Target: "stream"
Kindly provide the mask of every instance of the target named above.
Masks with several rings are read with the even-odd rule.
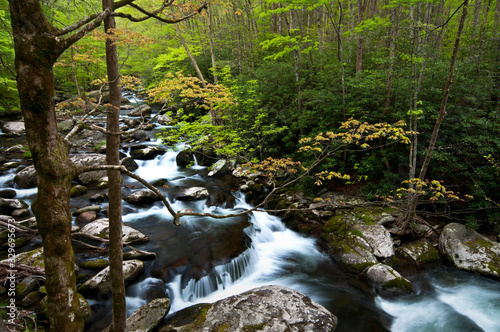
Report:
[[[262,212],[253,212],[247,216],[222,219],[183,217],[181,226],[174,226],[166,208],[159,202],[147,207],[133,206],[123,201],[123,222],[151,237],[150,241],[136,248],[156,252],[156,259],[146,262],[146,271],[140,280],[127,288],[127,308],[129,314],[152,299],[167,294],[172,301],[170,314],[193,304],[211,302],[264,285],[282,285],[304,293],[325,307],[338,317],[339,324],[336,331],[479,331],[500,332],[500,282],[440,265],[409,278],[414,286],[414,295],[389,300],[374,296],[371,288],[351,274],[347,273],[319,249],[316,241],[289,230],[278,217]],[[140,167],[134,172],[149,181],[167,180],[165,190],[175,211],[186,209],[223,215],[250,208],[242,192],[232,191],[237,203],[233,208],[219,207],[207,207],[205,200],[193,201],[178,201],[169,193],[193,186],[211,187],[220,186],[218,180],[207,176],[207,168],[196,165],[188,169],[177,168],[175,161],[179,149],[171,148],[163,155],[149,161],[137,161]],[[109,323],[111,307],[109,301],[88,300],[94,309],[95,321],[86,331],[99,331]],[[15,173],[11,171],[0,175],[0,188],[15,188],[18,197],[31,204],[37,189],[18,190],[11,184]],[[143,187],[134,180],[124,176],[124,196]],[[89,205],[87,198],[95,192],[89,191],[88,195],[72,199],[72,212],[76,206]],[[153,140],[152,145],[162,144]]]

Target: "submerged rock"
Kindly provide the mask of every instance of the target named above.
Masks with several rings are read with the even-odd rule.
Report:
[[[173,315],[159,331],[250,331],[276,332],[281,331],[334,331],[337,325],[337,318],[326,309],[303,294],[291,289],[280,286],[264,286],[219,301],[212,304],[200,305],[191,308],[187,308]]]
[[[500,243],[492,241],[473,230],[467,229],[465,225],[456,223],[452,223],[445,226],[440,236],[439,243],[439,249],[442,255],[458,268],[469,271],[495,277],[500,277]]]

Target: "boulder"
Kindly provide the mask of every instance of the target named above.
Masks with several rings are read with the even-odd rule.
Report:
[[[105,268],[109,265],[108,260],[107,260],[103,258],[99,259],[95,259],[87,261],[80,262],[78,265],[79,266],[86,269],[95,270],[101,270]]]
[[[105,298],[109,297],[111,293],[110,270],[109,266],[108,266],[92,278],[88,280],[84,283],[78,288],[78,292],[85,296],[101,296]],[[139,260],[130,260],[128,261],[124,261],[122,267],[123,268],[124,280],[128,283],[134,280],[143,272],[144,268],[144,263]]]
[[[323,307],[305,295],[291,289],[280,286],[265,286],[251,290],[239,295],[232,296],[214,303],[187,308],[173,315],[158,331],[261,331],[265,332],[290,331],[334,331],[337,325],[337,318]]]
[[[74,127],[75,123],[76,122],[72,119],[67,119],[57,123],[57,128],[59,132],[67,133],[68,132]]]
[[[71,157],[71,161],[78,167],[97,166],[102,165],[106,165],[106,156],[102,154],[79,154]],[[95,171],[85,172],[78,175],[77,178],[84,186],[89,184],[98,182],[99,180],[107,175],[106,169],[101,171]]]
[[[159,124],[164,125],[170,125],[175,124],[175,121],[171,117],[166,114],[161,114],[163,115],[158,116],[157,121]]]
[[[151,108],[149,105],[145,104],[142,105],[134,109],[128,113],[128,116],[135,117],[142,116],[146,116],[151,114]]]
[[[109,239],[109,220],[106,218],[102,218],[85,225],[80,231],[82,233],[87,234],[91,236],[105,239]],[[147,236],[131,227],[122,224],[122,240],[124,243],[141,242],[145,242],[149,240]]]
[[[20,121],[12,121],[10,122],[6,122],[2,127],[2,129],[5,133],[10,134],[19,134],[25,131],[25,129],[24,122]]]
[[[381,225],[356,225],[356,229],[357,229],[361,232],[363,237],[371,247],[374,255],[380,258],[385,258],[393,256],[394,254],[393,242],[390,233]]]
[[[180,193],[176,194],[175,198],[178,200],[198,200],[205,199],[209,197],[209,193],[207,189],[203,187],[190,187],[192,188],[187,188],[181,191]]]
[[[13,260],[17,263],[19,264],[23,264],[28,265],[35,268],[44,268],[43,248],[39,248],[26,252],[20,253],[15,256]],[[10,264],[10,259],[5,259],[0,262]]]
[[[345,238],[341,238],[334,235],[331,235],[329,243],[329,254],[333,256],[336,261],[356,272],[362,272],[364,269],[377,263],[377,260],[371,251],[371,248],[367,242],[362,238],[356,235],[351,235]]]
[[[138,165],[132,157],[125,157],[120,161],[120,165],[125,166],[128,170],[132,172],[138,169],[139,167]]]
[[[11,189],[2,189],[4,190],[0,190],[0,198],[10,199],[14,198],[17,194],[15,190]]]
[[[231,169],[232,165],[233,164],[229,161],[224,159],[220,159],[216,163],[212,165],[210,172],[207,175],[211,177],[216,176],[223,174],[227,172]]]
[[[148,205],[152,204],[156,201],[160,200],[160,199],[157,194],[149,190],[140,190],[136,191],[130,195],[125,197],[124,200],[129,203],[136,205]]]
[[[0,198],[0,209],[6,213],[12,213],[13,211],[22,209],[22,210],[30,208],[28,204],[22,200],[18,199],[10,199]]]
[[[170,299],[166,298],[160,298],[152,301],[147,304],[142,306],[133,313],[127,320],[127,331],[132,332],[132,331],[141,332],[149,332],[154,330],[167,314],[170,308]]]
[[[455,266],[460,269],[469,271],[489,276],[500,277],[500,243],[492,241],[473,230],[467,229],[465,225],[456,223],[450,223],[444,227],[439,239],[439,249],[441,254]]]
[[[15,287],[16,297],[19,301],[23,299],[30,293],[34,290],[39,287],[38,281],[34,278],[34,277],[30,276],[25,278]]]
[[[70,197],[77,197],[85,194],[86,192],[87,194],[87,187],[80,185],[76,185],[72,187],[70,191]]]
[[[188,166],[193,164],[194,162],[194,158],[192,153],[193,152],[184,150],[180,152],[179,152],[176,157],[176,163],[178,167],[185,168]]]
[[[439,253],[428,240],[422,239],[421,239],[407,243],[397,248],[396,252],[398,253],[398,256],[401,256],[410,262],[418,266],[422,266],[426,264],[431,262],[438,261],[440,257]]]
[[[34,166],[30,166],[25,168],[16,174],[14,181],[19,189],[23,189],[32,188],[37,186],[37,175]]]
[[[150,160],[155,158],[156,157],[165,153],[165,150],[162,149],[154,146],[137,146],[133,148],[132,148],[130,152],[131,157],[135,159],[144,160]]]
[[[85,212],[92,211],[96,211],[94,212],[98,213],[101,211],[101,207],[96,205],[91,205],[93,206],[89,206],[78,209],[72,213],[72,215],[77,216]]]
[[[391,267],[387,265],[379,263],[370,267],[363,272],[362,276],[370,285],[374,286],[378,293],[383,296],[393,296],[409,294],[414,290],[410,282]]]
[[[88,223],[94,221],[97,217],[97,212],[95,211],[88,211],[81,213],[76,217],[75,221],[78,223]]]

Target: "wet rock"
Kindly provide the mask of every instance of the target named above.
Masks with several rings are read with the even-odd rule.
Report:
[[[71,161],[78,167],[88,167],[93,166],[106,165],[106,156],[101,154],[79,154],[71,157]],[[97,183],[99,180],[107,175],[107,171],[104,170],[100,171],[95,171],[85,172],[78,175],[77,178],[79,182],[86,186],[92,183]]]
[[[77,216],[85,212],[92,211],[96,211],[94,212],[98,213],[101,211],[101,207],[96,205],[91,205],[93,206],[89,206],[82,208],[78,209],[72,213],[72,215]]]
[[[10,213],[11,216],[17,219],[20,219],[25,218],[31,216],[31,211],[28,209],[16,209]]]
[[[2,127],[2,131],[9,134],[19,134],[24,132],[25,130],[24,122],[20,121],[13,121],[9,122],[6,122]]]
[[[109,239],[109,220],[106,218],[102,218],[85,225],[80,232],[86,234],[97,237],[105,239]],[[141,242],[146,242],[150,239],[147,236],[131,227],[122,224],[122,240],[124,243]]]
[[[26,152],[26,149],[20,144],[18,144],[7,148],[4,152],[7,154],[14,153],[22,153]]]
[[[93,194],[89,199],[90,202],[93,203],[102,203],[106,201],[107,199],[107,195],[105,194]]]
[[[367,242],[362,238],[355,235],[351,235],[345,238],[340,238],[331,234],[329,244],[329,254],[338,262],[356,272],[362,272],[364,269],[377,263],[377,260],[371,251],[371,248]]]
[[[249,169],[251,168],[244,168],[240,166],[239,166],[235,168],[232,173],[233,176],[239,178],[245,178],[254,179],[262,175],[262,173],[255,170]]]
[[[492,241],[473,230],[467,229],[465,225],[455,223],[451,223],[444,227],[439,239],[439,249],[441,254],[454,265],[458,268],[469,271],[495,277],[500,277],[500,243]]]
[[[75,221],[78,223],[88,223],[94,221],[97,217],[97,212],[95,211],[88,211],[81,213],[76,217]]]
[[[16,174],[14,181],[19,189],[23,189],[32,188],[37,186],[37,175],[34,166],[30,166],[25,168]]]
[[[176,157],[176,163],[178,167],[185,168],[188,166],[193,164],[194,162],[194,158],[192,152],[187,150],[182,150],[184,151],[179,152]]]
[[[16,161],[11,161],[9,162],[5,162],[3,165],[5,168],[12,169],[20,166],[21,164],[20,162]]]
[[[414,290],[411,284],[407,279],[403,277],[395,270],[391,267],[384,264],[379,263],[370,267],[363,272],[362,277],[366,279],[368,283],[375,287],[378,293],[383,296],[393,296],[409,294]]]
[[[138,165],[132,157],[125,157],[120,161],[120,165],[125,166],[128,170],[132,172],[138,169],[139,167]]]
[[[0,190],[0,198],[11,199],[15,197],[17,195],[15,190],[11,189],[2,189],[4,190]]]
[[[171,117],[166,114],[161,114],[163,115],[158,116],[157,121],[159,124],[164,125],[170,125],[175,124],[175,122],[172,117]]]
[[[136,310],[127,320],[127,331],[134,331],[149,332],[154,331],[157,326],[164,318],[167,314],[170,308],[170,299],[166,298],[160,298],[152,301]]]
[[[128,116],[135,117],[142,116],[146,116],[151,114],[151,108],[149,105],[145,104],[142,105],[134,109],[128,113]]]
[[[97,259],[81,262],[77,265],[79,266],[86,269],[95,270],[101,270],[105,268],[109,265],[109,262],[105,259],[101,258],[103,259]]]
[[[178,193],[175,198],[178,200],[198,200],[205,199],[209,197],[209,193],[207,189],[203,187],[190,187],[192,188],[187,188]]]
[[[149,190],[139,190],[124,198],[125,201],[131,204],[140,205],[148,205],[152,204],[157,201],[160,200],[157,194]]]
[[[86,296],[101,296],[105,298],[109,297],[111,293],[110,270],[109,266],[108,266],[92,278],[84,283],[78,288],[78,292]],[[122,266],[124,275],[124,280],[128,283],[136,279],[143,272],[144,268],[144,263],[139,260],[130,260],[128,261],[124,261]]]
[[[154,146],[138,146],[131,149],[130,154],[132,158],[142,160],[150,160],[160,155],[162,155],[166,152],[162,149]]]
[[[67,119],[57,123],[57,128],[59,132],[67,133],[68,132],[74,127],[75,123],[76,122],[72,119]]]
[[[368,243],[372,249],[373,254],[377,257],[382,258],[386,258],[394,255],[393,242],[390,234],[383,226],[379,225],[356,225],[355,227],[362,233],[363,237]]]
[[[38,248],[30,251],[17,254],[14,258],[14,260],[16,263],[29,265],[36,268],[44,268],[43,248]],[[1,262],[7,263],[11,263],[9,259],[6,259]]]
[[[224,159],[222,159],[218,161],[213,165],[212,166],[210,171],[207,175],[211,177],[215,176],[219,176],[227,172],[231,169],[232,165],[233,164],[229,161]]]
[[[0,198],[0,209],[5,212],[3,213],[11,214],[13,211],[18,210],[24,210],[29,208],[28,204],[22,200],[18,199],[10,199]]]
[[[20,300],[20,299],[24,299],[28,294],[34,290],[39,287],[38,281],[33,277],[29,277],[25,278],[17,285],[15,290],[16,292],[16,298]]]
[[[419,223],[415,223],[412,229],[415,234],[419,237],[424,237],[432,230],[429,226]]]
[[[99,189],[104,189],[108,188],[108,177],[106,176],[104,177],[103,177],[98,180],[97,187]]]
[[[134,250],[130,250],[132,251],[124,252],[123,255],[123,260],[130,260],[134,259],[145,260],[152,259],[156,257],[156,254],[153,252],[142,251]]]
[[[28,307],[40,300],[42,297],[42,296],[39,291],[32,291],[19,302],[19,306],[22,307]]]
[[[76,185],[72,187],[70,191],[70,197],[77,197],[83,195],[87,192],[87,187],[80,185]]]
[[[187,308],[173,315],[159,331],[243,331],[262,331],[266,332],[285,331],[334,331],[337,325],[337,318],[326,309],[303,294],[291,289],[280,286],[264,286],[224,299],[212,304],[202,305],[191,308]]]
[[[388,226],[394,223],[395,219],[393,216],[387,213],[382,213],[380,217],[381,217],[379,221],[378,220],[378,224],[384,226]]]
[[[396,249],[397,254],[403,257],[408,260],[412,263],[418,266],[422,266],[428,263],[434,262],[439,260],[440,258],[439,252],[436,250],[430,242],[424,239],[420,239],[415,241],[402,245]]]

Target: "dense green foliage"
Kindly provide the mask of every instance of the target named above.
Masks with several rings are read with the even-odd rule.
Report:
[[[306,165],[312,161],[297,153],[300,139],[328,131],[336,131],[340,123],[352,118],[371,123],[405,121],[418,131],[418,162],[422,160],[438,113],[457,29],[459,9],[463,2],[455,0],[391,0],[375,2],[366,0],[316,1],[305,0],[215,1],[201,15],[179,24],[180,31],[206,82],[224,86],[231,95],[232,101],[215,106],[216,122],[210,113],[213,108],[186,103],[186,99],[169,100],[168,105],[178,107],[171,114],[183,122],[179,131],[165,133],[164,138],[185,137],[192,143],[212,146],[217,154],[249,160],[290,157],[301,160]],[[449,189],[476,197],[467,206],[470,216],[486,226],[487,219],[499,224],[499,215],[494,209],[478,210],[485,208],[497,208],[500,201],[500,174],[490,161],[500,159],[500,1],[479,1],[471,2],[447,108],[447,113],[439,134],[437,146],[428,174],[429,179],[443,180]],[[118,39],[122,74],[140,77],[149,90],[163,85],[166,74],[182,71],[184,76],[198,76],[174,26],[154,20],[139,23],[117,20],[123,39]],[[387,144],[380,138],[379,146],[367,151],[344,151],[324,161],[317,171],[333,170],[352,175],[350,185],[338,180],[324,181],[322,186],[332,190],[361,187],[369,198],[388,195],[409,177],[409,145]],[[57,89],[72,94],[91,90],[91,82],[105,73],[104,52],[99,34],[92,34],[65,53],[55,68]],[[13,76],[2,66],[0,73],[1,110],[15,103]],[[73,4],[63,8],[50,7],[54,24],[74,22],[81,16],[80,11],[91,11],[91,7],[80,8]],[[12,66],[13,57],[9,34],[3,28],[0,32],[0,55],[6,64]],[[3,0],[0,7],[0,23],[9,25]],[[178,6],[179,15],[187,7]],[[212,52],[215,60],[215,69],[211,58]]]

